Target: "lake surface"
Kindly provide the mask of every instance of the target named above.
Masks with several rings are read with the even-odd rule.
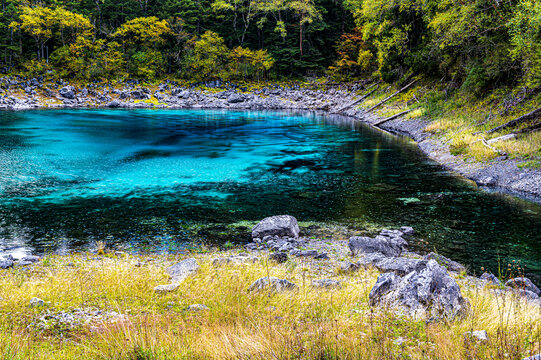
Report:
[[[0,247],[29,246],[40,252],[86,247],[100,239],[134,248],[178,249],[190,241],[194,228],[208,224],[220,226],[247,221],[254,221],[270,215],[292,214],[300,221],[364,226],[381,225],[388,227],[412,225],[427,242],[412,244],[417,249],[434,250],[469,265],[472,271],[479,274],[482,266],[496,272],[513,260],[520,260],[534,281],[541,282],[541,206],[506,195],[492,194],[477,189],[472,183],[452,174],[428,159],[410,141],[382,133],[339,117],[329,117],[306,113],[181,110],[41,110],[21,112],[2,112],[0,122]]]

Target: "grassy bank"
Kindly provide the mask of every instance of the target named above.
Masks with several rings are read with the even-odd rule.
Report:
[[[477,97],[464,91],[448,92],[448,85],[420,81],[406,91],[398,95],[377,109],[376,113],[382,117],[388,117],[406,110],[411,111],[404,115],[405,119],[421,119],[427,121],[426,131],[438,137],[449,145],[450,152],[454,155],[461,155],[465,158],[485,162],[504,154],[512,158],[526,161],[523,167],[541,167],[541,133],[536,130],[520,133],[540,120],[535,118],[517,125],[518,126],[491,133],[486,133],[491,129],[515,119],[536,109],[541,103],[541,91],[522,88],[495,90],[482,97]],[[388,85],[384,84],[359,106],[368,108],[376,104],[399,89],[398,85]],[[494,142],[487,146],[482,140],[488,141],[510,133],[517,133],[516,138]]]
[[[200,272],[182,283],[176,291],[160,294],[153,290],[156,285],[169,283],[165,268],[182,258],[171,256],[98,256],[90,254],[47,257],[32,267],[4,270],[0,274],[0,358],[6,359],[517,359],[538,351],[541,344],[540,307],[511,296],[496,295],[493,289],[475,287],[468,279],[459,279],[463,293],[472,305],[471,315],[453,321],[427,322],[423,319],[414,320],[387,309],[372,308],[368,304],[368,294],[378,274],[368,269],[346,275],[337,271],[339,258],[323,261],[293,259],[281,265],[266,261],[265,253],[258,254],[262,260],[252,265],[212,266],[211,259],[218,254],[194,254],[201,266]],[[266,292],[250,293],[246,290],[254,280],[268,275],[291,280],[299,286],[298,291],[272,294]],[[74,309],[99,310],[103,316],[85,323],[73,325],[54,320],[54,314],[74,313]],[[320,290],[310,286],[312,279],[331,278],[341,281],[343,287],[333,290]],[[488,343],[466,340],[463,333],[472,330],[486,330],[489,335]],[[189,312],[186,308],[192,304],[204,304],[209,310]],[[35,296],[45,301],[44,306],[30,306],[29,302]]]

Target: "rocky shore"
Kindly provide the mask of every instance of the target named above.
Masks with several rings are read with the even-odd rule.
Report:
[[[61,81],[45,86],[40,78],[26,80],[13,77],[0,78],[0,87],[5,91],[0,98],[0,110],[16,110],[66,108],[113,108],[136,109],[141,108],[188,109],[280,110],[317,111],[345,116],[357,121],[372,125],[382,120],[372,113],[368,113],[363,109],[353,105],[357,98],[356,92],[363,89],[363,85],[359,84],[347,87],[322,89],[298,86],[267,86],[252,91],[232,84],[224,84],[218,81],[206,83],[204,88],[198,87],[180,87],[175,81],[167,81],[159,85],[154,89],[139,85],[137,81],[129,81],[115,88],[103,85],[90,84],[80,89]],[[520,161],[503,156],[483,163],[450,154],[448,143],[435,135],[428,133],[424,130],[429,123],[429,119],[411,119],[399,118],[384,123],[379,128],[395,134],[411,137],[425,154],[445,167],[475,181],[479,186],[494,191],[508,192],[537,202],[541,202],[541,170],[518,167]]]
[[[344,287],[367,287],[368,305],[376,311],[389,311],[412,320],[445,324],[449,321],[475,316],[471,294],[487,290],[503,304],[516,301],[521,307],[528,306],[541,307],[540,289],[528,279],[523,277],[510,278],[503,283],[493,274],[485,273],[479,278],[468,275],[464,266],[435,252],[423,255],[408,251],[408,242],[415,239],[416,233],[412,227],[404,226],[399,229],[384,229],[374,236],[352,236],[346,241],[330,241],[304,237],[295,218],[286,214],[264,218],[251,230],[252,242],[245,245],[243,250],[217,252],[204,256],[184,257],[173,262],[147,258],[134,264],[137,269],[150,266],[161,268],[169,278],[169,282],[162,282],[157,277],[152,285],[155,296],[166,296],[179,293],[185,283],[198,283],[201,272],[212,273],[211,283],[220,282],[225,271],[236,273],[265,265],[265,275],[252,280],[237,296],[248,297],[263,293],[270,297],[281,294],[298,293],[309,288],[313,291],[328,292],[340,291]],[[92,331],[99,331],[98,324],[127,321],[134,315],[86,304],[74,308],[62,309],[54,307],[55,299],[31,297],[26,305],[38,314],[27,327],[41,331],[48,331],[59,326],[65,329],[77,329],[88,325]],[[14,266],[29,272],[48,260],[26,253],[21,253],[22,258],[4,257],[2,264],[5,271]],[[473,328],[463,334],[464,340],[476,343],[489,343],[495,335],[492,329]],[[110,254],[90,254],[84,262],[97,263],[129,255],[110,250]],[[215,311],[211,302],[203,302],[184,305],[183,312],[199,313]],[[282,277],[278,275],[285,268],[301,268],[302,277],[296,276]],[[369,280],[359,283],[358,279],[375,271],[377,275]],[[62,266],[75,267],[72,262]],[[305,284],[305,277],[310,277],[309,283]],[[406,341],[403,337],[395,341]]]

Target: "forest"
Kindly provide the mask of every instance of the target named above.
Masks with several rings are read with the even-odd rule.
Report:
[[[523,86],[534,90],[541,85],[541,2],[534,0],[475,0],[462,2],[446,0],[162,0],[60,0],[37,2],[18,0],[3,0],[0,20],[0,69],[2,73],[86,81],[138,79],[152,80],[169,77],[199,80],[218,79],[234,80],[287,79],[309,76],[327,76],[340,82],[369,77],[391,82],[420,75],[426,78],[445,81],[450,89],[463,89],[473,94],[482,94],[493,88]]]

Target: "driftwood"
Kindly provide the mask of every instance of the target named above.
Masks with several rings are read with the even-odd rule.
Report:
[[[375,91],[377,90],[377,87],[370,91],[364,95],[360,98],[349,104],[339,109],[340,110],[335,111],[335,113],[339,113],[358,104],[368,97],[369,96]],[[368,88],[368,90],[375,86],[379,84],[380,83],[376,83]]]
[[[371,111],[382,105],[392,98],[406,90],[411,86],[417,82],[417,80],[414,80],[396,92],[386,98],[377,104],[368,109],[366,112],[370,112]]]
[[[389,117],[381,120],[371,125],[375,126],[379,126],[389,121],[397,118],[410,112],[413,109],[409,109],[396,114]]]
[[[506,156],[507,154],[490,145],[486,140],[487,139],[481,138],[473,143],[480,142],[486,147],[493,151],[501,156]]]
[[[492,133],[512,127],[516,126],[522,122],[533,119],[539,116],[541,116],[541,108],[538,108],[529,113],[528,113],[517,118],[506,123],[491,129],[486,132],[488,134]]]

